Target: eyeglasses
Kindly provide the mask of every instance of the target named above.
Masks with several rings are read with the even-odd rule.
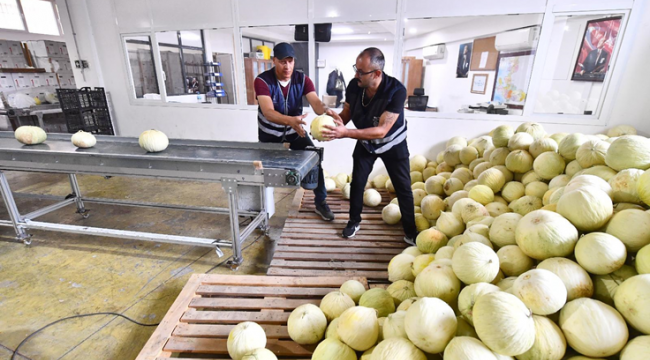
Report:
[[[365,72],[358,70],[356,65],[353,65],[353,68],[356,73],[360,76],[366,75],[374,72],[378,70],[377,69],[366,72]]]

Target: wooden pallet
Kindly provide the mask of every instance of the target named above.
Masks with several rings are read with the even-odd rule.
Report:
[[[193,274],[165,316],[140,353],[136,360],[159,360],[171,358],[186,359],[199,357],[203,359],[230,359],[227,350],[227,337],[233,327],[240,322],[253,321],[263,326],[267,336],[267,348],[275,353],[279,359],[305,360],[310,358],[315,346],[302,346],[292,341],[288,335],[286,323],[291,312],[298,306],[308,303],[319,305],[323,296],[338,289],[346,280],[355,279],[361,282],[368,288],[367,279],[358,277],[287,277],[232,275]]]
[[[331,222],[325,222],[314,211],[314,192],[299,189],[296,193],[292,206],[269,268],[266,274],[277,276],[358,276],[367,278],[371,283],[386,283],[388,279],[387,266],[392,257],[400,253],[407,245],[403,242],[404,234],[401,224],[395,225],[386,225],[381,218],[381,209],[392,200],[390,194],[381,189],[382,203],[377,208],[365,207],[362,216],[361,230],[353,239],[344,239],[340,235],[349,218],[349,201],[342,198],[341,191],[329,192],[327,202],[337,218]]]

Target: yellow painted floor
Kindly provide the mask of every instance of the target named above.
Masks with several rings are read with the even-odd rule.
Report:
[[[273,240],[278,238],[293,198],[293,189],[275,189],[276,213],[271,222],[270,239],[257,230],[245,242],[244,263],[236,273],[224,266],[213,268],[221,261],[213,249],[151,242],[35,231],[31,246],[16,241],[13,228],[0,227],[0,359],[10,359],[12,352],[26,336],[49,323],[72,315],[99,312],[118,312],[144,323],[159,323],[192,273],[265,274],[273,252]],[[66,321],[55,325],[38,334],[21,347],[16,359],[84,359],[134,359],[155,328],[138,326],[116,316],[96,316]],[[228,216],[202,213],[93,204],[87,203],[91,217],[83,220],[73,205],[41,217],[42,221],[213,238],[230,238]],[[219,184],[197,183],[89,176],[78,176],[83,196],[203,206],[227,206],[227,201]],[[67,176],[51,174],[21,173],[8,172],[9,183],[15,193],[64,196],[70,193]],[[22,214],[54,202],[43,198],[17,196],[16,201]],[[9,219],[5,207],[0,207],[0,219]],[[225,257],[231,256],[231,251],[224,248]]]

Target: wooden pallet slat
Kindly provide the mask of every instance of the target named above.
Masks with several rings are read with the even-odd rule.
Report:
[[[367,279],[355,275],[342,277],[337,274],[304,277],[194,274],[185,286],[176,300],[138,356],[136,360],[165,360],[171,358],[185,359],[192,358],[229,359],[227,351],[227,338],[231,330],[239,323],[246,321],[255,321],[265,330],[267,337],[267,348],[276,354],[279,360],[308,360],[316,346],[303,346],[291,341],[287,329],[287,320],[291,312],[297,307],[303,304],[319,305],[323,296],[332,291],[337,290],[346,281],[352,278],[357,280],[369,288]]]
[[[227,338],[231,331],[236,325],[221,325],[199,324],[181,323],[174,329],[173,336],[180,337],[193,337],[197,338],[201,337],[212,338]],[[279,325],[272,325],[262,324],[261,326],[264,330],[268,339],[290,339],[287,328],[287,326]]]
[[[302,288],[280,287],[248,286],[231,286],[209,285],[202,285],[197,288],[196,294],[204,296],[226,296],[239,295],[249,297],[322,297],[333,290],[329,288]]]
[[[278,244],[275,251],[280,251],[304,253],[315,253],[338,254],[389,254],[396,255],[402,252],[403,248],[385,248],[381,247],[377,248],[356,248],[338,247],[316,246],[312,247],[302,246],[286,245]]]
[[[376,254],[372,255],[355,253],[353,254],[329,254],[317,253],[283,252],[277,251],[274,256],[274,260],[291,260],[314,261],[345,261],[368,262],[374,262],[378,261],[384,263],[388,262],[392,259],[393,255],[388,255]]]
[[[318,306],[320,303],[320,299],[270,299],[266,298],[262,299],[238,298],[222,298],[198,297],[191,300],[189,307],[197,309],[198,308],[204,309],[235,310],[269,309],[282,310],[291,310],[305,303],[310,303]]]

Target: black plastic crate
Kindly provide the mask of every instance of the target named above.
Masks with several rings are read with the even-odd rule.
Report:
[[[82,88],[82,90],[88,89],[87,92],[90,98],[91,105],[94,109],[101,108],[108,108],[106,97],[105,93],[104,88],[99,88],[99,87],[92,90],[89,88]]]
[[[94,117],[96,128],[97,134],[108,135],[114,135],[114,131],[111,120],[110,115],[107,109],[96,109],[92,112],[94,113]]]
[[[81,91],[77,89],[57,89],[57,93],[59,100],[61,108],[64,112],[75,111],[79,111],[92,109],[92,105],[90,96],[87,92]]]
[[[66,113],[65,115],[67,127],[69,133],[74,133],[80,130],[88,132],[97,132],[97,126],[95,121],[95,117],[92,111],[85,111],[87,112],[71,113]]]

